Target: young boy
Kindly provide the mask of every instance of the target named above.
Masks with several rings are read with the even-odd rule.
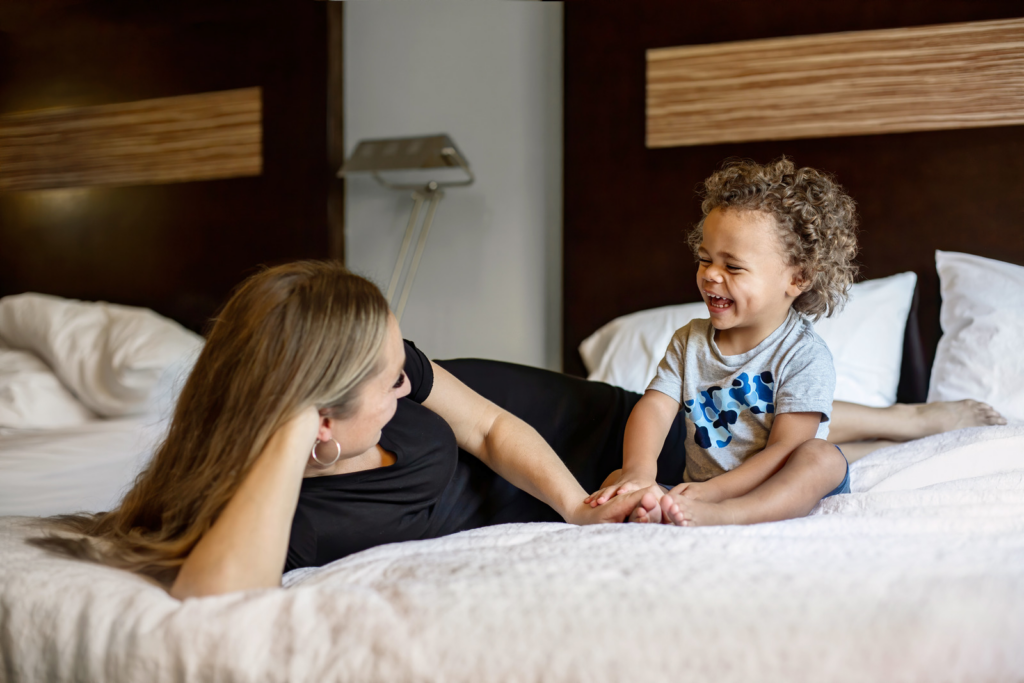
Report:
[[[705,181],[702,220],[688,238],[699,260],[697,283],[711,318],[695,320],[675,333],[653,381],[630,415],[625,432],[623,466],[586,500],[598,506],[616,495],[647,488],[630,521],[671,523],[684,526],[757,523],[805,516],[822,497],[849,492],[848,462],[838,448],[826,441],[836,375],[829,350],[805,316],[815,319],[837,312],[855,275],[856,219],[854,202],[829,176],[783,158],[765,166],[743,161],[728,164]],[[684,481],[667,492],[655,482],[658,455],[678,410],[685,410],[687,430]]]

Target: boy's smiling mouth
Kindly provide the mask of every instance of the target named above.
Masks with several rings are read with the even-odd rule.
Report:
[[[704,293],[707,298],[709,308],[716,311],[724,311],[731,307],[734,302],[728,298],[715,295],[705,290]]]

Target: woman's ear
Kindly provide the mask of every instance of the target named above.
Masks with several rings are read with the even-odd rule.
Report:
[[[326,442],[331,441],[334,437],[332,431],[332,427],[333,419],[325,415],[321,415],[319,428],[317,434],[317,439],[322,442]]]

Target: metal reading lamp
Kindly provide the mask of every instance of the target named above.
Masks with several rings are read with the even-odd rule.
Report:
[[[411,190],[414,203],[399,254],[387,292],[388,301],[400,322],[411,289],[438,203],[444,196],[443,187],[466,186],[472,184],[475,178],[466,161],[447,134],[431,136],[362,140],[337,174],[339,178],[354,173],[369,172],[380,185],[395,190]],[[455,181],[429,181],[425,184],[391,183],[379,174],[385,171],[416,171],[460,167],[469,178]],[[394,296],[399,284],[421,209],[426,200],[428,205],[413,257],[396,308]]]

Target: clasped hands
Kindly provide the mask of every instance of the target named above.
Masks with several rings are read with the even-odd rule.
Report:
[[[599,509],[611,503],[617,503],[615,507],[630,506],[627,516],[639,505],[640,499],[649,491],[660,500],[662,496],[669,495],[678,498],[684,497],[694,501],[718,502],[717,497],[706,482],[684,482],[667,491],[651,478],[620,469],[612,472],[599,489],[584,500],[584,504]]]

